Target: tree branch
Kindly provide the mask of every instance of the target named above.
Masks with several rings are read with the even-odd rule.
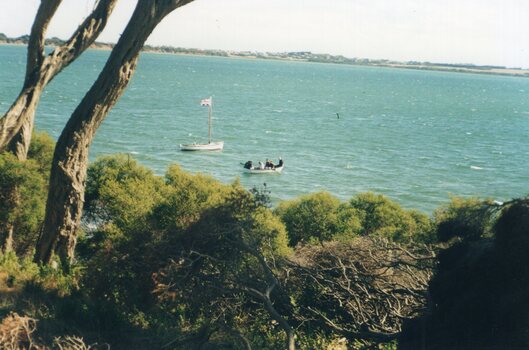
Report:
[[[24,87],[27,85],[38,72],[42,66],[42,63],[44,59],[45,37],[49,24],[55,13],[62,1],[63,0],[42,0],[37,12],[31,31],[28,46],[28,51],[26,71]]]

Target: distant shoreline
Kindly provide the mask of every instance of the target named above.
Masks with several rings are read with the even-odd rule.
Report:
[[[233,51],[192,49],[188,48],[177,48],[170,46],[155,46],[145,45],[142,51],[149,53],[202,56],[209,56],[226,57],[250,59],[267,59],[271,60],[326,63],[362,66],[394,68],[448,72],[480,74],[496,75],[518,77],[529,77],[529,69],[513,68],[501,66],[482,66],[470,64],[451,64],[411,61],[405,62],[401,62],[383,59],[378,60],[357,58],[349,58],[338,55],[338,56],[327,54],[315,54],[307,51],[295,52],[283,52],[279,53],[265,52]],[[27,35],[16,38],[9,38],[0,32],[0,45],[26,45],[30,36]],[[115,44],[95,42],[90,48],[98,50],[111,50]],[[62,39],[56,38],[46,39],[46,45],[54,47],[62,45],[65,43]]]

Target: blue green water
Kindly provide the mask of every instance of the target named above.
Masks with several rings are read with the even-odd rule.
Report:
[[[98,132],[91,150],[91,158],[117,152],[130,153],[143,164],[162,175],[169,164],[176,163],[188,171],[207,173],[228,184],[238,177],[247,188],[266,182],[274,200],[288,199],[311,192],[326,190],[344,200],[360,192],[373,191],[385,194],[407,208],[417,208],[429,212],[449,200],[449,195],[489,197],[502,200],[529,194],[529,79],[524,78],[309,63],[150,54],[143,54],[132,82],[124,95],[108,116]],[[57,77],[46,90],[37,112],[37,128],[58,137],[65,122],[94,80],[109,54],[104,51],[89,51]],[[25,68],[25,47],[0,46],[0,113],[4,112],[19,92]],[[207,139],[207,108],[199,106],[200,99],[214,96],[214,139],[225,140],[225,149],[222,153],[204,154],[180,152],[178,144]],[[240,162],[280,157],[286,161],[282,175],[242,175]]]

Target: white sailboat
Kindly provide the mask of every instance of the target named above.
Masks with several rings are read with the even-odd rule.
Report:
[[[212,97],[201,100],[201,106],[208,106],[208,143],[200,143],[184,144],[180,144],[180,149],[183,151],[221,151],[224,145],[224,141],[216,141],[212,142],[211,136],[212,122]]]

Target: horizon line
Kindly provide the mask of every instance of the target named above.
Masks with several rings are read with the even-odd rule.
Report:
[[[321,63],[331,63],[355,65],[363,65],[378,66],[396,64],[404,65],[409,68],[417,67],[423,65],[431,67],[446,67],[445,71],[450,71],[449,68],[453,68],[452,72],[459,68],[478,69],[494,69],[520,71],[528,71],[523,74],[519,74],[503,72],[470,72],[466,71],[466,73],[477,73],[501,75],[518,76],[524,77],[529,76],[529,69],[525,67],[514,67],[502,65],[466,63],[458,62],[437,62],[412,60],[402,61],[384,58],[352,57],[337,54],[325,53],[317,53],[310,50],[280,51],[240,50],[222,49],[207,49],[183,47],[164,44],[162,45],[144,44],[142,51],[149,52],[150,48],[162,53],[164,48],[176,50],[172,52],[168,51],[164,53],[181,54],[187,54],[184,52],[174,52],[179,50],[186,51],[199,51],[205,53],[224,53],[242,57],[248,56],[245,54],[266,55],[296,55],[305,54],[318,56],[322,57],[327,56],[328,60],[318,61]],[[10,37],[0,31],[0,43],[27,45],[27,41],[31,35],[26,34],[15,37]],[[69,41],[56,36],[45,38],[46,45],[53,47]],[[110,46],[111,48],[117,43],[113,42],[106,42],[96,41],[90,46],[97,49],[97,46]],[[353,62],[332,61],[332,58],[348,60]],[[274,57],[267,57],[265,56],[256,58],[273,59]],[[302,61],[307,59],[298,58],[297,60]],[[282,60],[278,56],[274,59]],[[19,43],[9,41],[21,41]],[[288,58],[295,60],[293,56]]]

